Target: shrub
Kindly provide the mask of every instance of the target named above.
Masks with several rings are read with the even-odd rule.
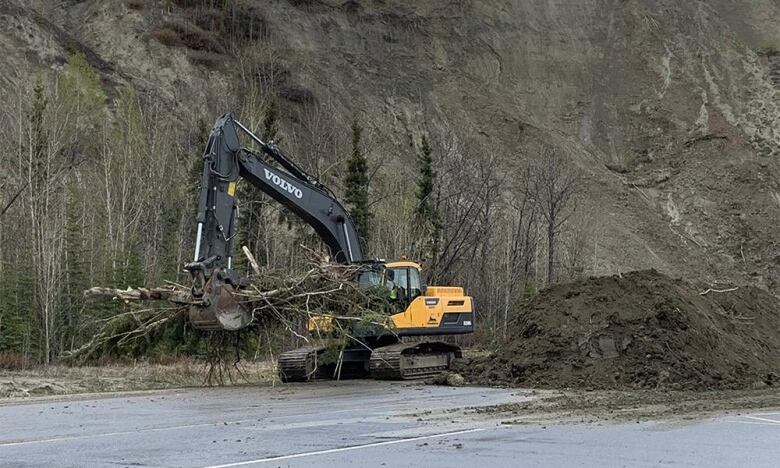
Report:
[[[37,364],[26,356],[18,353],[0,353],[0,370],[21,370],[33,367]]]
[[[171,3],[182,8],[192,8],[202,6],[207,3],[215,3],[213,2],[209,2],[202,0],[172,0]]]
[[[153,34],[157,40],[166,45],[173,46],[184,46],[192,50],[218,52],[222,50],[221,46],[212,33],[208,32],[193,24],[186,22],[180,22],[166,21],[159,26]]]
[[[167,46],[176,47],[183,45],[181,38],[178,32],[173,29],[166,26],[167,25],[162,25],[153,31],[153,36],[161,43]]]
[[[302,104],[311,104],[316,102],[316,98],[313,92],[308,89],[297,87],[288,86],[279,90],[279,96],[291,102]]]
[[[239,3],[222,17],[222,33],[227,36],[233,39],[238,39],[255,40],[266,37],[268,32],[268,27],[266,18],[254,7]]]
[[[146,6],[146,0],[128,0],[127,2],[127,6],[129,9],[136,10],[143,10]]]
[[[210,69],[217,69],[222,62],[222,56],[219,54],[214,52],[198,50],[193,50],[188,53],[188,57],[193,63],[204,66]]]

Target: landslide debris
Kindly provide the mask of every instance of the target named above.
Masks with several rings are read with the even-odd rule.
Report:
[[[600,277],[554,286],[541,292],[518,311],[507,332],[507,337],[495,353],[460,363],[458,370],[473,384],[520,386],[545,388],[706,390],[763,388],[777,384],[780,373],[780,300],[762,289],[743,286],[732,291],[702,293],[708,288],[697,288],[681,279],[673,279],[654,270],[642,270],[618,276]]]

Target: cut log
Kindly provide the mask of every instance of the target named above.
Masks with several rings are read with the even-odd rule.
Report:
[[[255,258],[252,254],[248,247],[244,246],[243,245],[242,249],[250,264],[255,274],[255,275],[260,276],[261,274],[260,268]]]
[[[108,297],[125,301],[167,300],[173,302],[187,302],[186,292],[172,288],[134,288],[120,289],[101,287],[93,287],[84,291],[85,297]]]

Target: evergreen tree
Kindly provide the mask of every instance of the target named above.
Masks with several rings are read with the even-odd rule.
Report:
[[[82,229],[82,212],[79,205],[81,200],[74,183],[69,185],[66,207],[65,243],[65,280],[64,284],[62,325],[58,328],[62,331],[60,342],[64,348],[72,348],[78,338],[78,334],[81,327],[81,320],[85,305],[83,291],[89,287],[89,272],[85,260],[87,256]]]
[[[33,89],[33,101],[29,119],[30,119],[30,128],[32,136],[31,161],[30,171],[33,184],[33,189],[37,190],[41,188],[41,184],[45,183],[48,179],[48,166],[45,161],[48,142],[48,132],[44,121],[46,110],[48,106],[48,100],[45,94],[45,89],[42,82],[38,80]]]
[[[274,95],[272,96],[264,113],[262,139],[267,142],[277,139],[278,127],[279,113],[277,101]]]
[[[84,157],[95,154],[101,142],[98,138],[84,137],[96,135],[105,124],[107,112],[106,101],[99,75],[89,64],[84,54],[79,52],[70,56],[56,83],[56,106],[52,110],[54,119],[67,119],[69,124],[62,135],[60,154],[62,163],[72,168],[78,165]],[[59,301],[60,314],[55,317],[55,328],[61,350],[75,347],[80,340],[85,310],[88,306],[83,297],[83,290],[89,286],[90,274],[88,262],[89,254],[83,230],[85,214],[87,210],[78,179],[67,178],[62,195],[65,199],[64,240],[62,283],[62,295]]]
[[[437,176],[432,155],[432,150],[426,136],[422,136],[421,151],[417,158],[420,177],[417,183],[417,200],[416,215],[422,220],[432,220],[436,216],[433,197],[435,181]]]
[[[33,303],[30,299],[30,292],[33,287],[33,279],[29,268],[22,268],[12,274],[5,275],[0,283],[0,343],[0,352],[7,352],[23,354],[28,358],[31,344],[36,343],[37,339],[32,336],[32,331],[38,327],[33,327],[33,318],[35,313],[33,309]],[[21,266],[21,259],[17,257],[13,263]]]
[[[428,275],[435,278],[435,271],[439,253],[439,244],[441,233],[441,219],[436,192],[437,175],[431,147],[427,137],[423,136],[421,144],[421,150],[417,157],[419,176],[416,195],[417,201],[415,212],[418,230],[419,256],[429,261]]]
[[[372,216],[369,205],[369,189],[368,162],[361,145],[362,129],[356,116],[352,124],[352,152],[347,164],[347,171],[345,181],[345,199],[351,216],[357,227],[362,243],[364,247],[369,243]]]
[[[51,258],[50,245],[45,241],[48,233],[47,222],[51,213],[49,210],[51,198],[56,188],[50,187],[52,167],[49,152],[49,132],[47,119],[49,102],[44,84],[39,80],[33,88],[32,104],[29,116],[29,127],[31,142],[28,171],[31,185],[29,228],[31,232],[30,266],[33,273],[33,285],[30,289],[33,293],[32,299],[35,304],[34,313],[38,320],[36,329],[41,361],[49,364],[56,346],[53,331],[55,312],[49,300],[49,294],[56,294],[50,287],[49,276],[51,272],[47,263]]]

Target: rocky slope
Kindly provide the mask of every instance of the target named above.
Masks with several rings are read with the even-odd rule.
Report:
[[[702,281],[748,283],[776,290],[779,258],[774,230],[780,220],[780,189],[778,182],[780,147],[780,5],[775,1],[587,0],[572,2],[480,1],[290,1],[255,2],[267,51],[276,61],[278,85],[287,107],[327,102],[335,115],[348,118],[355,109],[365,112],[384,156],[397,166],[398,178],[414,177],[409,142],[424,132],[495,156],[512,187],[523,160],[535,157],[542,145],[552,145],[564,152],[570,164],[582,169],[586,181],[580,209],[587,229],[590,271],[599,274],[649,268]],[[0,70],[0,94],[14,93],[17,84],[40,72],[59,68],[73,51],[82,50],[100,74],[110,97],[123,82],[164,100],[185,125],[193,113],[211,115],[228,105],[220,98],[230,61],[215,66],[185,47],[164,45],[155,34],[161,23],[183,17],[182,1],[170,7],[152,1],[94,0],[57,2],[0,0]]]

